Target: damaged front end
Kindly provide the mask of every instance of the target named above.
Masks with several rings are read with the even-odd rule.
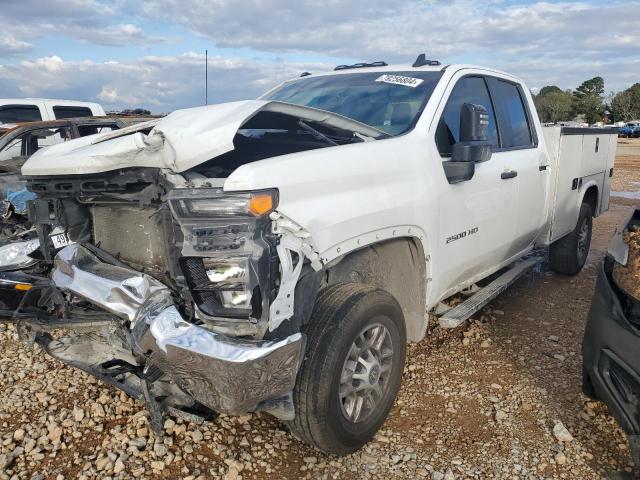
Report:
[[[292,274],[296,279],[303,261],[302,241],[290,243],[297,236],[280,232],[272,219],[278,201],[277,190],[231,193],[210,182],[172,184],[175,177],[153,169],[132,169],[91,176],[31,178],[28,187],[39,196],[30,206],[30,218],[37,227],[41,256],[40,263],[50,267],[38,286],[38,314],[16,310],[15,317],[22,340],[39,343],[53,357],[90,373],[147,403],[154,428],[160,431],[162,411],[203,415],[210,413],[240,414],[252,411],[266,411],[282,419],[294,418],[291,394],[304,351],[305,337],[295,329],[274,333],[274,325],[270,318],[273,304],[280,305],[292,314],[293,299],[283,303],[281,298],[290,296]],[[288,271],[285,282],[281,269]],[[285,253],[287,265],[281,266]]]

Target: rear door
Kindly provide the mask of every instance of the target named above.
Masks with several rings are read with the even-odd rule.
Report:
[[[513,159],[504,154],[494,154],[489,161],[475,164],[475,174],[471,180],[455,184],[448,184],[446,177],[442,173],[443,191],[438,203],[440,210],[440,227],[442,251],[447,260],[442,265],[442,270],[437,281],[444,291],[448,291],[467,281],[495,268],[508,257],[517,222],[517,182],[502,179],[502,174],[511,168]],[[466,75],[459,73],[452,80],[445,96],[446,102],[443,110],[435,115],[438,120],[435,136],[437,150],[444,162],[450,159],[452,146],[460,140],[460,111],[463,104],[468,103],[484,106],[489,116],[489,139],[494,149],[499,150],[499,140],[495,114],[485,77],[481,75]]]
[[[529,100],[524,90],[520,84],[502,78],[488,77],[488,83],[495,107],[501,146],[493,155],[502,159],[512,175],[511,181],[516,185],[517,194],[511,200],[517,204],[514,234],[507,256],[516,255],[525,251],[534,241],[545,223],[545,218],[549,171],[544,167],[548,161],[544,151],[539,146],[535,124],[529,105]]]

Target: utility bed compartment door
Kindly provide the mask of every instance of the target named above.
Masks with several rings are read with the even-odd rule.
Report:
[[[596,184],[599,195],[599,203],[596,207],[595,217],[608,209],[610,188],[610,173],[615,155],[617,134],[611,129],[546,127],[543,131],[550,156],[551,162],[554,195],[551,204],[551,218],[550,243],[570,233],[576,226],[582,200],[589,186]]]
[[[577,135],[565,136],[561,135],[559,139],[559,147],[555,169],[556,173],[555,192],[555,200],[552,204],[553,212],[551,231],[551,241],[560,238],[573,230],[577,222],[578,214],[576,207],[579,201],[578,197],[580,193],[578,188],[583,150],[583,137]],[[574,184],[575,179],[578,183]]]
[[[581,171],[581,177],[589,176],[601,173],[606,169],[607,163],[607,158],[609,150],[609,138],[605,135],[582,135],[583,149],[583,159]]]
[[[608,135],[608,141],[609,145],[607,155],[607,167],[605,171],[603,191],[600,203],[600,212],[606,212],[609,208],[609,201],[611,189],[611,185],[613,173],[618,136],[616,135]]]

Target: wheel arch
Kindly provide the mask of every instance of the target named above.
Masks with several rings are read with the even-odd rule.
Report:
[[[389,292],[399,303],[404,315],[408,341],[417,342],[424,337],[428,324],[428,316],[426,311],[428,283],[428,268],[429,254],[426,252],[421,237],[406,236],[383,240],[351,251],[331,261],[324,270],[321,286],[327,286],[337,283],[354,282],[372,285]]]
[[[581,204],[586,203],[591,207],[592,211],[592,216],[595,217],[599,215],[598,207],[600,203],[600,190],[598,186],[595,182],[590,182],[587,186],[583,195]]]

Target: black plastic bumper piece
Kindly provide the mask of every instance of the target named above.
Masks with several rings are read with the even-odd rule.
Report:
[[[19,271],[13,272],[0,272],[0,316],[11,318],[17,309],[27,307],[37,307],[40,296],[40,288],[43,277],[32,275]],[[16,289],[16,285],[28,285],[33,288],[30,290]]]
[[[640,332],[639,303],[616,286],[611,277],[614,260],[608,256],[600,266],[582,347],[583,361],[583,389],[586,394],[607,404],[610,412],[618,421],[627,434],[631,436],[640,436]]]

